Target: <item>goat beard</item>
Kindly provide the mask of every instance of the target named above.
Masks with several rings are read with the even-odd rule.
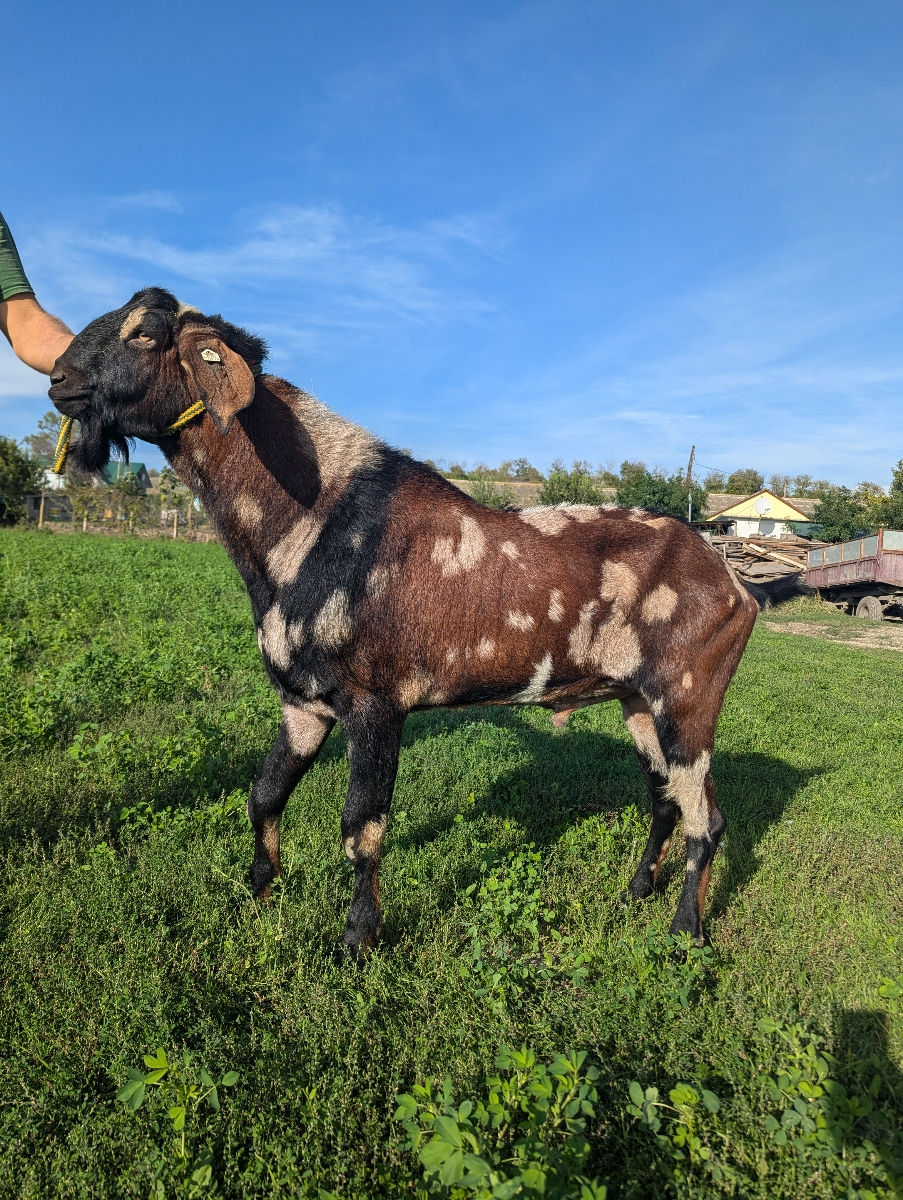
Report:
[[[102,470],[110,460],[113,448],[123,460],[129,462],[129,440],[116,428],[109,425],[99,413],[93,411],[84,413],[79,419],[80,430],[78,439],[71,444],[69,455],[75,466],[83,472],[92,473]]]

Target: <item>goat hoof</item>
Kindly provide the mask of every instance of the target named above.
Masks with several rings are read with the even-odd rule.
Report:
[[[672,937],[677,938],[684,934],[689,934],[691,938],[689,942],[675,947],[672,951],[670,956],[673,962],[682,964],[688,961],[689,951],[694,948],[701,948],[708,944],[701,927],[694,937],[691,930],[677,929],[672,926],[669,932]]]
[[[369,955],[367,949],[360,944],[350,943],[342,939],[335,946],[331,955],[334,965],[342,968],[349,967],[363,968],[367,963]]]
[[[633,902],[645,900],[654,894],[655,889],[649,881],[645,880],[639,884],[634,880],[620,894],[620,901],[623,907],[627,907]]]

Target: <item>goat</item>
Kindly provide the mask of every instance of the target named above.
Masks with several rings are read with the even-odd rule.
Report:
[[[248,589],[264,666],[281,699],[282,726],[247,800],[255,844],[250,876],[255,895],[265,899],[280,870],[280,819],[287,801],[338,720],[347,738],[351,778],[340,827],[345,851],[354,868],[353,895],[339,952],[363,958],[382,932],[379,868],[406,715],[431,707],[514,704],[543,705],[560,725],[581,706],[619,699],[652,800],[651,833],[627,892],[636,899],[651,895],[679,814],[686,839],[685,879],[671,931],[703,940],[702,916],[713,854],[726,824],[715,798],[710,766],[718,715],[757,614],[757,603],[711,548],[681,521],[637,509],[568,505],[499,512],[483,508],[431,469],[394,450],[281,378],[260,373],[267,346],[244,329],[188,308],[163,289],[149,288],[87,326],[54,365],[50,395],[59,410],[82,425],[71,454],[84,469],[96,471],[135,436],[155,443],[206,508]]]

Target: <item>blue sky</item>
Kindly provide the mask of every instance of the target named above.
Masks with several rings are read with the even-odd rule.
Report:
[[[852,485],[865,478],[886,484],[903,450],[903,174],[903,8],[895,1],[772,3],[435,3],[333,4],[199,2],[153,7],[89,2],[18,5],[5,12],[0,200],[41,301],[76,328],[151,282],[263,334],[273,347],[269,367],[418,457],[492,463],[524,455],[544,470],[555,457],[605,463],[637,458],[670,469],[685,463],[692,442],[704,466],[808,473]],[[0,346],[0,432],[21,438],[48,406],[44,382]],[[161,466],[152,448],[139,443],[133,457]]]

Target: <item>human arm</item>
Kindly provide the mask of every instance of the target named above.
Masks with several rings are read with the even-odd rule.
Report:
[[[3,218],[0,213],[0,330],[9,341],[16,355],[30,367],[49,375],[55,362],[67,347],[73,335],[63,322],[44,310],[36,298],[22,267],[15,244]]]

